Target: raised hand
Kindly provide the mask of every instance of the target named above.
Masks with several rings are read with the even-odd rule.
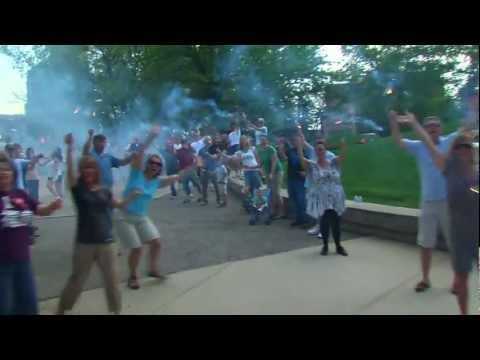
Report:
[[[401,124],[406,124],[411,126],[418,122],[417,121],[415,115],[409,112],[408,111],[405,115],[401,116],[397,116],[397,122]]]
[[[158,136],[160,134],[161,130],[160,126],[153,126],[151,130],[151,134],[155,136]]]
[[[69,146],[72,146],[74,142],[73,136],[72,133],[68,133],[70,134],[65,135],[64,140],[65,144]]]
[[[95,129],[90,129],[88,130],[88,134],[91,138],[93,136],[95,131],[93,130]]]

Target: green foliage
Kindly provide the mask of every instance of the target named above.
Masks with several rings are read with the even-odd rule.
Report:
[[[175,86],[182,88],[190,98],[202,101],[213,100],[218,108],[232,113],[240,110],[246,112],[251,120],[263,116],[272,130],[284,127],[286,119],[294,119],[307,123],[316,122],[324,110],[345,111],[345,105],[352,105],[358,115],[371,119],[387,129],[386,111],[389,100],[385,93],[389,79],[396,76],[413,100],[412,110],[420,117],[436,113],[448,121],[460,117],[452,88],[459,88],[466,82],[473,84],[478,81],[478,47],[471,45],[390,45],[374,46],[366,45],[344,46],[343,51],[349,58],[347,65],[339,71],[327,71],[321,66],[325,64],[317,45],[260,45],[242,46],[220,45],[86,45],[78,46],[60,45],[36,46],[1,46],[0,51],[12,57],[20,69],[34,72],[37,67],[48,73],[50,78],[29,91],[29,98],[40,97],[43,101],[36,101],[35,107],[43,106],[44,117],[55,112],[56,106],[38,94],[69,80],[71,92],[65,96],[72,100],[67,109],[77,105],[95,112],[102,125],[111,127],[139,117],[148,121],[162,114],[162,101]],[[179,124],[187,127],[188,118],[207,118],[212,110],[196,108],[181,113]],[[36,110],[27,103],[27,111]]]

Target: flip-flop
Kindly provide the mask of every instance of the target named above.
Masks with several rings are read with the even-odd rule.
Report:
[[[423,281],[421,281],[416,285],[415,290],[417,292],[423,292],[430,288],[430,284],[427,283]]]
[[[130,277],[128,280],[127,285],[130,289],[135,290],[139,289],[140,287],[139,282],[138,284],[138,279],[135,277]]]
[[[154,278],[161,280],[166,280],[167,277],[164,275],[154,272],[149,272],[148,275],[149,277]]]

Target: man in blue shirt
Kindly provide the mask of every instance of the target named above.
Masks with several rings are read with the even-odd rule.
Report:
[[[84,156],[88,155],[94,157],[99,166],[101,175],[101,184],[106,187],[112,190],[113,186],[113,177],[112,168],[118,168],[130,164],[133,155],[131,154],[123,159],[119,159],[110,154],[104,153],[107,142],[106,136],[101,134],[94,135],[94,130],[90,129],[88,132],[89,137],[83,148],[83,154]],[[93,143],[93,151],[91,149]]]
[[[200,169],[200,179],[202,187],[202,199],[199,205],[206,206],[208,203],[208,185],[210,181],[212,183],[216,194],[217,205],[221,205],[220,195],[218,185],[216,169],[220,165],[219,158],[220,156],[221,148],[218,142],[218,136],[217,138],[217,142],[213,143],[210,136],[206,136],[204,139],[204,146],[199,152],[199,157],[202,159]]]
[[[398,117],[396,113],[390,112],[390,124],[392,136],[395,143],[400,147],[406,150],[416,158],[421,180],[421,214],[419,220],[418,236],[417,242],[421,249],[421,254],[422,280],[415,286],[415,291],[422,292],[430,288],[430,280],[429,276],[431,265],[432,249],[436,246],[438,235],[438,229],[441,228],[443,235],[447,241],[448,246],[450,247],[450,222],[448,210],[445,179],[433,162],[431,155],[426,145],[421,140],[416,140],[402,139],[399,128]],[[452,142],[457,135],[457,131],[445,137],[441,136],[442,130],[440,118],[433,116],[425,118],[423,125],[426,131],[442,153],[447,153]]]
[[[291,225],[292,227],[299,226],[303,226],[309,224],[306,212],[306,197],[305,180],[306,174],[302,168],[296,147],[293,145],[295,142],[295,137],[300,137],[304,140],[301,129],[291,129],[287,137],[287,144],[286,155],[288,164],[287,173],[288,191],[289,197],[295,205],[296,219]],[[304,155],[307,159],[310,155],[304,149]]]

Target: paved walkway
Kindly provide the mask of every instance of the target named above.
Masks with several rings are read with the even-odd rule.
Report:
[[[210,204],[206,207],[201,207],[198,203],[182,204],[182,198],[171,200],[168,189],[164,189],[159,199],[155,200],[150,211],[150,215],[162,234],[163,251],[160,263],[160,270],[167,274],[240,260],[279,253],[319,245],[320,241],[316,237],[308,236],[304,230],[290,228],[288,220],[275,221],[271,226],[262,225],[248,226],[248,218],[237,199],[233,196],[229,198],[229,207],[217,209],[214,199],[214,194],[210,193]],[[71,269],[71,260],[76,218],[72,216],[61,217],[35,218],[40,237],[33,249],[33,260],[38,286],[40,299],[48,299],[59,295],[69,276]],[[102,286],[102,280],[95,268],[86,284],[86,289],[92,289]],[[127,279],[127,257],[122,255],[119,259],[122,279]],[[346,233],[342,236],[348,248],[350,241],[345,241],[359,236]],[[145,255],[140,268],[146,268]]]
[[[455,297],[449,293],[451,274],[447,253],[436,251],[433,263],[432,274],[433,289],[421,294],[414,293],[413,286],[419,278],[417,248],[410,245],[373,238],[360,238],[348,242],[349,257],[343,257],[332,254],[326,257],[320,256],[318,247],[311,247],[279,254],[232,262],[177,273],[170,276],[166,281],[144,280],[139,291],[124,289],[123,294],[124,314],[133,314],[223,315],[244,314],[261,315],[296,314],[349,315],[355,314],[364,315],[378,314],[385,315],[457,315],[457,307]],[[106,308],[103,289],[85,292],[73,314],[106,314]],[[478,313],[479,304],[476,290],[478,285],[478,273],[471,278],[470,308],[472,313]],[[52,299],[41,304],[41,314],[53,314],[57,300]]]

